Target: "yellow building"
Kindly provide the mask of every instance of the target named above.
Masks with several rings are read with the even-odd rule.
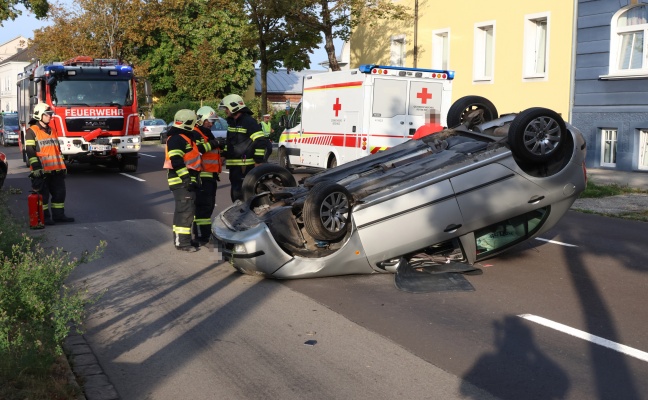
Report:
[[[453,101],[465,95],[480,95],[492,101],[500,113],[518,112],[530,107],[540,106],[550,108],[560,113],[567,120],[569,116],[572,87],[572,68],[575,28],[574,19],[576,0],[517,1],[513,0],[464,0],[459,2],[426,0],[393,0],[410,8],[414,17],[406,21],[383,21],[372,27],[361,25],[354,32],[351,39],[351,66],[356,67],[362,64],[396,65],[421,68],[448,69],[456,71],[453,87]]]

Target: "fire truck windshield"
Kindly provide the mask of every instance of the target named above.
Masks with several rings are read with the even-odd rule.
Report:
[[[92,106],[102,106],[115,105],[128,106],[133,104],[133,93],[131,87],[130,82],[126,80],[71,80],[70,79],[58,81],[51,86],[51,91],[52,103],[57,106],[77,105]]]

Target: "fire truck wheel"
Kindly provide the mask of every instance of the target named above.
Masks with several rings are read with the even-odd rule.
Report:
[[[569,134],[564,121],[560,115],[554,111],[549,109],[538,107],[534,107],[519,113],[511,123],[508,134],[508,139],[511,150],[516,157],[525,162],[536,164],[540,164],[550,162],[556,158],[561,159],[560,154],[567,154],[571,155],[572,149],[563,152],[563,147],[568,146],[567,142]]]
[[[496,107],[486,98],[479,96],[470,95],[457,99],[448,110],[447,119],[447,125],[449,128],[453,128],[465,122],[470,113],[477,110],[483,110],[483,119],[480,123],[486,122],[498,118],[498,113]]]
[[[332,241],[338,240],[345,236],[349,228],[350,224],[352,196],[348,190],[342,185],[327,181],[319,183],[312,187],[304,203],[303,212],[304,222],[306,230],[315,240]]]
[[[281,147],[278,152],[278,155],[279,165],[287,170],[292,172],[292,170],[287,152],[286,148],[285,147]]]
[[[265,192],[274,192],[279,191],[285,187],[296,187],[297,183],[293,175],[287,169],[275,164],[264,163],[252,169],[245,177],[242,184],[243,197],[245,201],[258,194]]]
[[[123,156],[119,161],[119,168],[120,172],[136,172],[138,165],[138,160],[137,156]]]

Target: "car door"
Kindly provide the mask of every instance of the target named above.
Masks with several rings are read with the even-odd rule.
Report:
[[[363,199],[368,202],[355,208],[352,215],[366,254],[369,261],[374,266],[379,262],[401,256],[456,237],[462,230],[462,217],[449,179],[416,189],[404,188],[399,192],[390,192],[382,198],[373,199],[369,197]]]

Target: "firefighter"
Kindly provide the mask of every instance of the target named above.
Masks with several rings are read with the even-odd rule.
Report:
[[[43,197],[44,225],[53,225],[57,222],[73,222],[74,218],[66,216],[64,203],[66,196],[65,177],[67,172],[56,132],[49,126],[53,113],[47,103],[39,103],[34,106],[32,118],[29,123],[30,127],[25,134],[25,149],[31,171],[30,175],[33,190],[40,193]]]
[[[195,214],[193,226],[193,231],[198,241],[199,245],[204,245],[208,243],[211,235],[211,217],[216,205],[216,199],[217,181],[219,181],[219,175],[222,170],[221,148],[225,146],[224,139],[214,137],[211,130],[214,122],[218,117],[216,112],[212,107],[204,106],[197,110],[197,123],[194,129],[197,132],[195,136],[199,151],[201,152],[202,166],[200,174],[201,185],[196,194],[195,209]]]
[[[227,115],[228,128],[225,148],[226,167],[229,171],[229,177],[231,185],[231,201],[243,200],[242,184],[245,176],[254,166],[264,162],[266,147],[266,140],[260,125],[252,116],[252,111],[245,104],[240,95],[230,94],[221,101],[219,108],[224,108]]]
[[[273,132],[274,134],[274,130],[271,126],[270,119],[270,114],[265,114],[260,124],[263,132],[266,138],[266,150],[264,160],[264,162],[267,162],[272,152],[272,141],[270,140],[270,136]]]
[[[195,252],[199,250],[198,242],[192,241],[192,226],[194,218],[196,193],[199,189],[201,162],[200,154],[194,138],[193,130],[197,119],[194,110],[182,109],[175,114],[173,126],[168,129],[168,139],[166,145],[164,168],[167,169],[167,175],[169,187],[174,196],[175,206],[173,221],[173,230],[174,244],[177,250],[188,252]]]

